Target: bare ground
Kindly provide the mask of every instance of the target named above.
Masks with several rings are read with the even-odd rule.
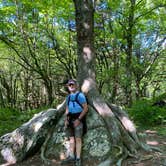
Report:
[[[151,146],[160,148],[163,151],[161,152],[154,151],[150,153],[141,152],[136,156],[131,158],[127,158],[123,163],[123,166],[166,166],[166,137],[164,133],[164,135],[160,135],[157,131],[153,130],[145,130],[141,132],[148,134],[146,140],[147,144],[151,145]],[[38,153],[32,157],[20,163],[13,165],[14,166],[45,166],[48,164],[43,163],[43,162],[40,157],[40,154]],[[83,166],[97,166],[99,163],[99,161],[91,161],[85,160],[87,161],[83,161]],[[56,166],[60,165],[60,161],[56,160],[52,157],[52,163],[49,164],[49,166]],[[72,164],[68,164],[68,166],[72,166]],[[142,157],[137,157],[140,156]]]
[[[160,148],[162,152],[152,151],[154,152],[149,153],[141,152],[141,157],[139,159],[135,158],[128,158],[123,164],[123,166],[166,166],[166,136],[164,135],[159,135],[157,131],[153,130],[146,130],[143,132],[147,134],[146,143],[154,147]]]

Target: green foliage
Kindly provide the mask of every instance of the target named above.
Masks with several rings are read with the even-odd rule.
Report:
[[[54,0],[50,1],[46,0],[41,1],[39,0],[31,1],[27,0],[17,1],[6,0],[0,2],[0,97],[0,104],[2,107],[9,106],[16,108],[25,110],[29,108],[34,108],[49,104],[49,96],[53,98],[57,102],[62,95],[60,90],[63,86],[59,83],[67,78],[76,76],[78,68],[83,66],[77,66],[77,46],[75,18],[75,10],[73,0]],[[165,64],[164,40],[166,20],[165,17],[165,2],[160,0],[123,1],[117,0],[118,1],[110,0],[104,1],[98,0],[95,4],[94,30],[95,34],[95,52],[97,56],[96,65],[96,78],[103,96],[110,98],[116,98],[117,104],[126,104],[125,98],[126,94],[126,89],[132,88],[133,99],[144,96],[154,97],[164,92],[166,85],[164,72],[166,71]],[[127,52],[128,44],[127,39],[130,35],[133,41],[131,63],[127,62]],[[130,73],[132,78],[128,78],[127,69]],[[133,17],[133,21],[129,22],[131,17]],[[128,66],[131,66],[131,72],[128,67]],[[135,7],[131,8],[132,4]]]
[[[0,108],[0,136],[4,134],[12,131],[20,126],[24,123],[28,121],[30,119],[36,114],[40,112],[45,109],[47,108],[33,109],[35,110],[29,110],[25,112],[22,112],[17,110],[6,108]]]
[[[19,112],[17,110],[5,108],[1,108],[0,111],[0,120],[3,121],[13,120],[16,119],[19,114]]]
[[[152,126],[164,124],[166,123],[166,107],[161,107],[152,105],[154,104],[151,100],[143,99],[142,100],[136,101],[132,106],[132,107],[128,109],[129,114],[133,119],[135,122],[142,126],[146,125],[147,126]]]
[[[160,95],[153,99],[153,103],[159,102],[163,100],[164,101],[166,101],[166,93],[164,93]]]
[[[19,116],[19,111],[11,109],[5,108],[0,108],[0,135],[2,135],[6,133],[11,131],[20,125],[20,122],[17,120]]]

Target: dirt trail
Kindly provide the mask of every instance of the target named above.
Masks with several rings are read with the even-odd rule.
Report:
[[[142,133],[146,133],[147,135],[146,141],[149,145],[160,148],[162,150],[162,154],[161,152],[155,152],[149,153],[141,152],[141,155],[142,157],[138,159],[136,158],[128,158],[123,164],[123,166],[166,166],[166,137],[157,133],[157,131],[153,130],[147,130]],[[40,157],[40,154],[36,154],[36,155],[20,163],[13,165],[14,166],[45,166],[47,165],[43,163]],[[95,165],[95,160],[92,164],[92,161],[90,162],[87,161],[83,163],[83,166],[91,166],[98,165],[97,160]],[[52,161],[54,161],[48,166],[58,166],[60,162],[53,159]],[[70,166],[69,164],[68,166]]]
[[[166,136],[160,135],[154,130],[147,130],[143,132],[147,134],[146,143],[154,147],[160,148],[162,152],[156,152],[148,153],[142,152],[141,155],[142,155],[141,159],[137,159],[131,158],[127,159],[124,163],[123,166],[166,166]]]

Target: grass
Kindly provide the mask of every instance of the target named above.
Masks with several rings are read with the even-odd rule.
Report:
[[[33,117],[33,115],[47,109],[48,108],[43,108],[31,110],[29,110],[22,112],[17,110],[5,108],[0,108],[0,136],[4,135],[4,134],[12,131],[20,126],[24,123],[26,122]],[[152,126],[148,125],[138,125],[141,123],[136,123],[138,127],[138,130],[146,130],[148,129],[157,131],[159,135],[166,136],[166,125],[157,125],[157,124]],[[136,122],[135,119],[134,122]]]
[[[1,136],[7,133],[11,132],[33,117],[33,115],[47,109],[48,108],[43,108],[31,110],[29,110],[22,112],[17,110],[6,108],[0,108],[0,136]]]

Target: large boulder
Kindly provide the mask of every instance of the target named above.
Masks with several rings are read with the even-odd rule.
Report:
[[[55,125],[55,122],[59,120],[63,113],[62,111],[58,111],[55,109],[49,109],[47,110],[42,112],[38,114],[34,115],[34,117],[26,123],[21,126],[12,132],[4,135],[0,138],[0,161],[5,162],[5,161],[9,163],[15,163],[19,161],[21,161],[30,155],[32,155],[39,150],[45,139],[51,126]]]

